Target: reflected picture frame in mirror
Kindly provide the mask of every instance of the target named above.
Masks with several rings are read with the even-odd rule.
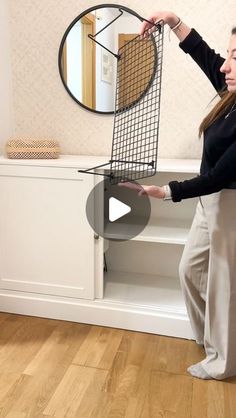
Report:
[[[117,61],[119,58],[119,52],[129,41],[139,37],[138,35],[140,24],[144,19],[133,10],[121,5],[115,4],[100,4],[85,10],[73,20],[66,30],[62,38],[59,49],[58,58],[58,64],[60,77],[67,92],[74,101],[85,109],[98,114],[114,114],[115,106],[115,95],[117,94],[116,83],[116,73]],[[137,90],[137,96],[130,103],[122,104],[120,111],[124,110],[134,105],[141,99],[148,89],[152,82],[157,66],[157,57],[154,55],[152,61],[152,65],[147,72],[146,81],[141,83],[145,88],[141,91]],[[141,64],[145,66],[145,52],[141,58]],[[126,30],[129,15],[134,21],[129,20],[129,28]],[[153,55],[156,54],[156,49],[153,43]],[[120,27],[122,32],[129,32],[127,33],[119,33]],[[134,26],[137,30],[131,30]],[[152,42],[151,36],[148,42]],[[120,20],[124,16],[123,22]],[[119,20],[119,28],[117,23]]]

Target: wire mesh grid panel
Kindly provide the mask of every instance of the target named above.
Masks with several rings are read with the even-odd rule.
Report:
[[[160,112],[161,79],[162,69],[163,47],[163,25],[158,25],[158,29],[149,37],[136,36],[121,47],[118,52],[119,56],[117,63],[117,77],[115,111],[114,118],[112,149],[110,168],[111,176],[111,182],[115,184],[122,180],[136,180],[154,175],[156,171],[158,144],[158,137]]]

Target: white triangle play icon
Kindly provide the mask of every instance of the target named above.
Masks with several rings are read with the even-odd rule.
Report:
[[[113,222],[118,219],[125,215],[131,211],[131,207],[125,204],[117,199],[113,197],[112,196],[109,200],[109,221],[112,222]]]

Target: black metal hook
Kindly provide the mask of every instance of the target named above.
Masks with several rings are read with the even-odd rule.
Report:
[[[88,37],[99,45],[113,55],[115,58],[120,59],[120,55],[113,52],[103,45],[98,41],[94,38],[102,32],[113,23],[123,15],[123,11],[120,7],[119,10],[119,15],[117,16],[110,22],[106,25],[99,31],[95,34],[94,35],[90,34],[88,34]],[[161,26],[158,22],[157,24],[150,21],[142,17],[138,14],[136,12],[128,10],[125,7],[124,9],[125,11],[132,15],[133,15],[143,22],[144,21],[145,21],[156,27],[158,30],[160,34],[161,31]]]

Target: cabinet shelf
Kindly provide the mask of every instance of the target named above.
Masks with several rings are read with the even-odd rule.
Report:
[[[127,272],[110,271],[106,273],[105,278],[104,301],[123,304],[142,309],[154,310],[166,314],[173,315],[173,314],[186,316],[186,310],[178,278],[168,277],[163,277],[155,275],[151,275]]]
[[[151,242],[164,243],[184,245],[186,243],[190,225],[191,225],[191,220],[170,219],[166,218],[152,218],[152,219],[140,234],[131,239],[134,241],[138,241]],[[125,223],[118,223],[113,225],[109,224],[106,227],[105,232],[105,236],[107,239],[120,240],[124,239],[129,238],[129,232],[130,226]],[[142,221],[137,218],[137,225]]]

